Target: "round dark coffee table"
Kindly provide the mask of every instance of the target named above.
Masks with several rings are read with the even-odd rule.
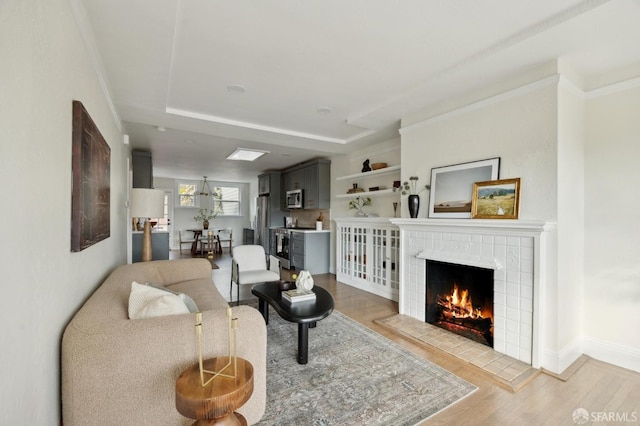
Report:
[[[259,309],[267,325],[269,312],[268,305],[271,305],[279,315],[284,319],[298,324],[298,351],[297,360],[299,364],[306,364],[308,361],[308,329],[316,327],[316,322],[325,318],[331,314],[334,308],[334,300],[330,293],[321,287],[314,286],[312,290],[316,295],[316,300],[311,302],[307,301],[301,302],[289,303],[283,300],[281,295],[282,291],[278,287],[279,281],[275,281],[254,285],[251,293],[258,297],[259,301]]]

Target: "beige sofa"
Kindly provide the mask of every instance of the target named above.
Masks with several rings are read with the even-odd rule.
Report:
[[[147,282],[190,295],[203,315],[203,342],[205,357],[226,354],[227,347],[226,310],[228,304],[216,289],[212,280],[211,264],[205,259],[184,259],[141,263],[117,267],[75,315],[63,333],[61,367],[63,422],[65,426],[109,425],[188,425],[194,422],[180,415],[175,408],[175,380],[184,370],[197,362],[197,343],[194,327],[195,314],[184,314],[133,320],[128,319],[128,302],[132,281]],[[237,350],[238,356],[249,360],[254,368],[254,392],[249,401],[238,410],[250,424],[257,422],[264,414],[266,394],[266,329],[264,321],[258,310],[245,306],[233,307],[233,317],[238,317]]]

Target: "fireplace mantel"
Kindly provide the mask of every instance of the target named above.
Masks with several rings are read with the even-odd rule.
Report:
[[[425,321],[425,259],[429,259],[491,268],[495,269],[494,284],[495,291],[494,306],[496,316],[494,349],[532,365],[536,368],[542,367],[558,372],[556,363],[545,358],[549,353],[549,346],[544,343],[553,337],[556,328],[547,298],[556,293],[556,223],[549,221],[523,220],[443,219],[426,219],[392,218],[391,222],[400,228],[400,261],[399,313]]]
[[[519,220],[481,219],[421,219],[399,218],[389,219],[393,224],[404,227],[406,229],[415,229],[426,230],[429,228],[433,228],[439,231],[450,229],[459,233],[463,229],[467,232],[485,232],[490,229],[498,233],[539,233],[556,229],[556,222],[545,221]]]

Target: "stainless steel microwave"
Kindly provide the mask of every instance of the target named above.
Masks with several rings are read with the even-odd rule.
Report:
[[[301,189],[286,191],[286,202],[287,208],[292,209],[300,209],[304,207],[303,202],[303,190]]]

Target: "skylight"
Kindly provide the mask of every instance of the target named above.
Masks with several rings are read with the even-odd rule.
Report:
[[[227,157],[228,160],[252,161],[257,159],[264,155],[269,153],[269,151],[255,150],[253,149],[237,148],[232,154]]]

